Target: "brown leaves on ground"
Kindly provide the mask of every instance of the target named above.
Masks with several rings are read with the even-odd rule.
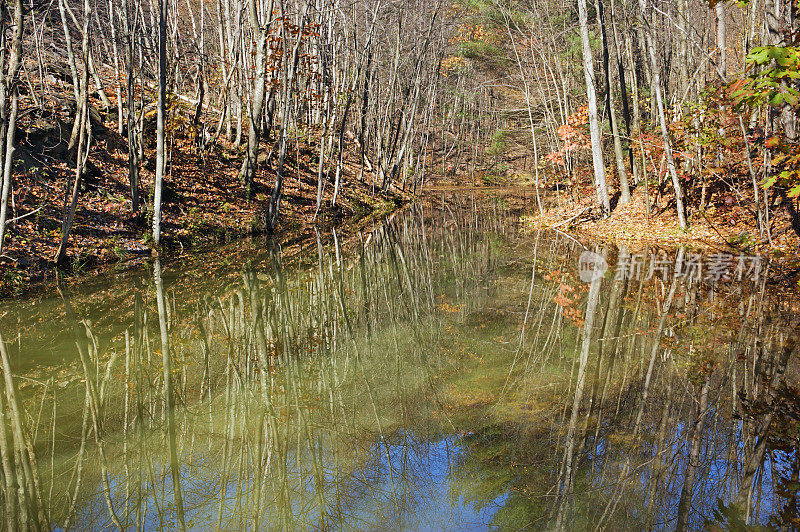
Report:
[[[189,249],[244,236],[263,230],[263,219],[275,179],[274,162],[259,164],[252,199],[246,198],[239,176],[241,149],[220,138],[219,145],[203,157],[194,145],[193,135],[173,131],[162,209],[162,240],[172,255],[180,255]],[[108,123],[97,135],[89,154],[90,169],[80,195],[67,252],[73,272],[87,271],[102,265],[123,261],[138,261],[149,254],[150,219],[132,214],[125,140]],[[12,218],[29,213],[33,214],[10,225],[0,263],[0,296],[18,293],[37,281],[56,276],[52,262],[60,240],[65,198],[73,185],[75,171],[64,162],[24,168],[14,176]],[[372,186],[372,175],[366,171],[362,172],[354,154],[345,156],[341,187],[336,207],[331,207],[334,183],[326,182],[319,217],[315,220],[317,185],[317,148],[305,141],[290,138],[277,237],[313,233],[315,226],[328,227],[346,220],[389,211],[408,199],[402,192],[384,194]],[[153,176],[148,160],[155,158],[152,150],[147,150],[140,174],[142,200],[151,204]]]
[[[769,252],[780,255],[797,254],[800,241],[790,227],[789,221],[782,209],[772,208],[772,245],[767,238],[760,239],[757,222],[746,206],[742,205],[731,206],[710,204],[705,213],[695,212],[690,216],[688,231],[680,229],[673,206],[660,210],[652,206],[648,217],[644,192],[641,188],[636,190],[628,204],[616,208],[608,218],[595,219],[590,214],[595,211],[595,197],[586,196],[577,201],[562,198],[558,204],[541,215],[523,217],[526,226],[533,228],[554,227],[561,231],[570,232],[593,241],[607,242],[626,247],[632,253],[651,246],[672,248],[682,245],[704,250],[737,249],[747,248],[755,252]]]

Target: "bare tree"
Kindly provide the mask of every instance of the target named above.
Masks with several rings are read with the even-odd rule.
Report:
[[[8,9],[6,1],[0,4],[0,66],[8,65],[5,78],[0,83],[0,162],[2,166],[0,173],[0,252],[2,254],[6,227],[8,223],[8,200],[12,184],[13,159],[16,129],[16,121],[19,104],[19,74],[24,26],[24,8],[21,0],[14,0],[14,12],[12,21],[13,30],[10,53],[6,50],[6,26],[8,19]],[[11,98],[9,103],[9,93]]]
[[[73,133],[77,132],[77,139],[74,178],[69,203],[65,192],[61,240],[54,259],[56,264],[62,264],[65,259],[69,236],[73,225],[84,172],[88,160],[89,150],[92,138],[88,92],[90,45],[89,28],[91,13],[91,7],[89,1],[85,0],[83,5],[84,15],[81,34],[81,63],[82,67],[80,77],[75,76],[76,98],[76,119],[77,129],[73,128]],[[59,7],[69,60],[73,71],[77,71],[74,53],[72,48],[69,25],[65,13],[69,13],[71,19],[75,25],[79,27],[78,21],[69,4],[64,0],[59,0]]]
[[[583,62],[583,68],[586,84],[586,89],[588,101],[588,112],[595,185],[598,203],[604,216],[608,216],[611,210],[610,201],[606,180],[602,143],[595,85],[594,61],[590,41],[588,25],[588,14],[585,0],[578,0],[579,28],[582,46]]]
[[[166,97],[168,68],[167,42],[168,0],[158,0],[158,94],[156,134],[157,138],[156,151],[156,164],[154,182],[152,236],[156,246],[160,245],[161,233],[162,203],[163,181],[166,168],[166,120],[167,106]]]

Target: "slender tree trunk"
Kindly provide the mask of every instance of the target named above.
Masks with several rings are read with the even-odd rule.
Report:
[[[76,79],[75,83],[79,84],[79,100],[76,115],[79,119],[78,138],[75,168],[75,176],[69,206],[66,205],[66,193],[62,225],[62,237],[54,259],[57,265],[62,264],[66,257],[66,250],[75,215],[82,179],[91,141],[91,126],[89,118],[88,88],[89,74],[89,23],[91,15],[91,8],[88,0],[84,1],[84,22],[82,30],[82,69],[80,79]],[[68,31],[64,14],[64,9],[68,7],[65,0],[60,0],[59,4],[64,28]]]
[[[391,184],[391,180],[395,178],[400,164],[408,148],[412,128],[416,121],[416,116],[420,95],[420,91],[422,80],[422,68],[431,39],[431,36],[441,3],[442,2],[438,2],[431,20],[427,35],[417,59],[415,74],[414,92],[412,97],[411,104],[406,121],[406,125],[400,145],[401,146],[389,173],[389,179],[384,187],[385,192]]]
[[[129,183],[132,205],[132,211],[135,215],[139,213],[140,208],[139,185],[139,169],[137,123],[135,108],[134,77],[134,39],[133,35],[138,25],[135,21],[132,29],[130,25],[128,11],[128,0],[123,0],[122,10],[123,26],[125,30],[125,59],[126,75],[127,119],[128,161]]]
[[[8,215],[8,201],[12,184],[12,167],[14,148],[14,143],[19,97],[18,90],[15,86],[12,90],[11,108],[7,123],[4,127],[6,140],[3,151],[2,184],[2,195],[0,198],[0,253],[2,252]],[[2,136],[0,136],[0,143],[4,142]],[[5,98],[3,93],[0,97]]]
[[[580,35],[582,43],[583,65],[588,102],[588,111],[595,185],[598,203],[604,216],[608,216],[610,212],[610,202],[606,180],[605,167],[602,150],[602,143],[595,85],[594,59],[591,48],[588,25],[588,18],[586,0],[578,0],[578,6]]]
[[[726,39],[726,19],[725,6],[724,2],[717,2],[715,6],[716,28],[716,45],[718,54],[718,60],[719,70],[724,80],[727,76],[727,62]]]
[[[682,188],[677,173],[676,165],[674,160],[670,133],[668,127],[661,87],[660,72],[656,56],[652,27],[646,19],[646,15],[649,11],[647,5],[647,0],[639,0],[641,10],[640,21],[646,35],[646,43],[649,54],[653,88],[655,92],[656,103],[664,147],[664,153],[674,189],[677,214],[680,228],[686,231],[687,227],[685,214]]]
[[[625,133],[628,140],[628,153],[630,168],[633,175],[633,180],[634,186],[639,184],[639,174],[634,152],[632,136],[632,121],[628,89],[626,81],[625,64],[623,57],[625,52],[622,48],[623,44],[620,40],[615,21],[615,1],[611,0],[611,22],[618,72],[618,78],[620,89],[620,98],[622,102],[622,109],[625,128]],[[635,73],[631,69],[631,80],[634,81]]]
[[[5,148],[0,148],[0,162],[2,162],[2,177],[0,181],[0,254],[3,250],[6,226],[8,222],[8,202],[11,191],[12,181],[13,159],[19,96],[18,81],[24,26],[24,8],[21,0],[14,0],[13,33],[6,77],[1,83],[0,92],[0,145],[5,141]],[[5,32],[7,12],[4,2],[0,16],[0,29],[3,33],[0,42],[3,46],[3,51],[0,57],[0,67],[5,63]],[[8,107],[7,96],[11,94],[10,111]]]
[[[261,135],[261,125],[263,118],[263,112],[266,98],[267,72],[267,38],[271,25],[269,20],[263,26],[259,19],[258,10],[255,0],[249,0],[249,15],[251,30],[256,37],[256,45],[254,95],[249,107],[248,122],[249,127],[247,148],[241,171],[241,179],[248,198],[252,196],[253,187],[258,160],[258,148]],[[269,8],[266,16],[271,18],[274,7],[274,0],[270,0]],[[285,40],[282,45],[286,46]]]
[[[166,166],[166,95],[168,67],[167,48],[167,30],[168,0],[158,0],[158,92],[156,138],[156,164],[154,182],[152,235],[155,246],[159,246],[161,237],[162,197],[163,182]]]
[[[597,15],[597,21],[600,28],[603,54],[603,69],[605,80],[606,97],[605,101],[606,105],[606,111],[609,117],[609,123],[612,133],[615,159],[620,186],[620,193],[619,206],[627,204],[630,199],[630,188],[628,180],[628,175],[625,165],[625,160],[623,154],[621,141],[613,100],[613,92],[611,83],[610,58],[603,0],[595,0]]]
[[[275,183],[267,210],[267,230],[273,232],[278,222],[285,167],[285,159],[287,148],[287,129],[294,82],[299,58],[299,51],[302,44],[302,37],[306,22],[306,14],[311,0],[306,1],[299,16],[299,29],[290,60],[286,47],[288,42],[288,34],[285,22],[285,11],[284,0],[280,0],[280,11],[283,19],[282,30],[284,49],[284,59],[283,80],[284,90],[283,113],[279,137],[279,145],[278,166]]]
[[[124,123],[124,114],[122,92],[122,88],[119,82],[121,75],[119,47],[119,40],[116,31],[116,25],[111,23],[111,34],[114,68],[114,72],[117,79],[115,86],[117,109],[117,131],[119,135],[123,135]],[[109,14],[112,20],[116,20],[118,12],[113,0],[108,1]],[[127,6],[123,1],[123,9]],[[123,16],[127,19],[127,14]]]

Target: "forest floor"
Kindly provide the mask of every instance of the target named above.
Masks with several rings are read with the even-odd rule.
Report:
[[[543,213],[526,216],[524,222],[530,227],[554,227],[564,231],[571,231],[599,241],[610,242],[634,251],[647,246],[663,246],[672,247],[683,245],[705,250],[747,249],[769,252],[779,255],[796,254],[800,251],[800,242],[784,209],[780,207],[771,209],[772,239],[759,235],[758,226],[751,205],[743,203],[728,205],[723,202],[710,204],[704,211],[690,214],[688,221],[689,227],[686,231],[681,230],[673,204],[663,207],[652,205],[648,214],[644,191],[640,188],[632,193],[631,201],[614,209],[610,217],[604,219],[596,216],[596,198],[591,194],[585,194],[576,200],[564,194],[554,197],[550,196],[551,204]]]
[[[663,206],[651,205],[648,213],[646,197],[641,187],[632,192],[631,202],[617,208],[605,219],[597,216],[596,199],[592,190],[575,199],[566,194],[548,196],[548,207],[539,215],[535,210],[521,218],[527,229],[551,228],[571,234],[582,241],[611,243],[632,253],[642,252],[649,248],[674,249],[680,246],[706,253],[723,253],[767,256],[779,267],[774,270],[781,276],[796,278],[800,269],[800,239],[792,227],[790,216],[782,204],[770,208],[771,236],[760,235],[757,221],[752,205],[744,201],[730,203],[726,196],[712,200],[704,211],[691,213],[688,219],[689,228],[685,231],[680,228],[673,200],[666,196],[662,200]]]
[[[129,191],[126,141],[110,126],[96,124],[94,142],[89,155],[89,175],[85,178],[67,251],[68,267],[57,270],[53,262],[61,236],[61,223],[66,197],[73,184],[74,170],[67,164],[36,149],[35,142],[26,143],[26,132],[39,132],[35,118],[22,113],[20,154],[11,197],[10,218],[25,217],[9,225],[3,253],[0,257],[0,297],[18,295],[36,285],[59,278],[83,276],[114,264],[133,264],[145,261],[151,255],[150,216],[133,216]],[[274,167],[260,161],[252,199],[246,199],[238,174],[243,151],[221,139],[212,153],[203,157],[188,139],[175,135],[165,182],[162,219],[162,251],[170,260],[179,258],[191,250],[208,249],[220,243],[263,232],[263,220],[274,180]],[[345,159],[341,185],[336,205],[332,207],[333,183],[326,183],[320,215],[315,219],[317,187],[317,154],[311,149],[293,141],[287,159],[280,220],[274,236],[278,240],[291,240],[319,229],[354,227],[395,210],[410,199],[401,192],[382,193],[372,185],[372,175],[365,171],[359,180],[360,168],[354,157]],[[152,193],[152,150],[147,150],[140,177],[143,200],[149,207]]]

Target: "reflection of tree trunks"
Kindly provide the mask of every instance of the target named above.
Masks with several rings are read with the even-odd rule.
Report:
[[[85,392],[85,397],[83,413],[83,419],[81,433],[81,442],[78,454],[76,466],[75,470],[76,480],[75,488],[72,497],[63,530],[68,531],[70,527],[72,518],[76,509],[82,481],[83,467],[83,460],[85,452],[86,443],[88,436],[88,428],[90,401],[88,387]]]
[[[164,385],[164,391],[170,466],[177,520],[177,526],[180,531],[185,531],[184,511],[181,486],[180,471],[180,466],[177,453],[176,430],[174,415],[174,399],[173,382],[168,332],[166,299],[164,293],[160,261],[157,257],[154,264],[154,275],[156,291],[160,330]]]
[[[688,521],[695,485],[696,477],[704,433],[704,429],[708,407],[708,397],[710,376],[704,379],[700,392],[700,396],[697,408],[695,422],[691,430],[690,451],[687,460],[683,486],[679,503],[676,527],[676,532],[684,531],[688,525]]]
[[[24,524],[28,519],[35,530],[44,530],[49,528],[42,497],[38,471],[38,464],[32,441],[26,434],[18,401],[16,386],[12,377],[9,358],[2,335],[0,335],[0,356],[4,378],[6,400],[8,405],[10,425],[15,457],[18,464],[15,475],[19,483],[19,490],[25,489],[24,497],[20,497],[20,508],[24,506],[30,511],[30,515],[21,515]]]
[[[777,355],[773,374],[769,380],[770,385],[763,393],[763,406],[765,413],[759,426],[755,431],[756,443],[752,453],[744,464],[742,478],[735,504],[741,508],[745,508],[752,492],[754,479],[763,462],[767,444],[767,440],[774,414],[773,406],[776,400],[776,392],[780,390],[784,383],[784,377],[787,364],[793,353],[798,350],[798,342],[800,342],[800,322],[794,327],[781,350]],[[746,510],[748,520],[750,511],[749,506]],[[760,375],[754,375],[754,379],[762,377]]]
[[[674,278],[672,282],[661,312],[658,327],[653,342],[650,354],[650,359],[647,372],[645,378],[643,389],[633,433],[637,433],[641,425],[657,356],[661,337],[664,331],[668,314],[671,308],[677,285],[678,279]],[[676,264],[682,264],[684,251],[682,247],[678,253]]]
[[[0,380],[0,460],[2,464],[5,489],[3,496],[5,509],[6,529],[9,531],[15,530],[17,521],[17,496],[20,500],[20,517],[23,530],[27,525],[27,519],[25,518],[26,506],[24,500],[24,493],[21,486],[18,483],[18,476],[12,466],[13,457],[12,452],[8,447],[9,437],[6,432],[6,410],[4,397],[5,391],[5,385]],[[5,350],[5,346],[0,344],[0,349]],[[3,341],[0,335],[0,343]]]
[[[533,246],[536,271],[525,256],[526,279],[519,279],[519,255],[513,255],[512,269],[494,278],[497,248],[486,243],[504,230],[490,214],[477,217],[454,204],[448,215],[435,219],[429,244],[420,236],[425,219],[400,218],[400,223],[370,232],[359,260],[347,260],[338,246],[325,251],[322,238],[317,241],[319,263],[307,268],[309,248],[303,248],[303,271],[286,270],[284,281],[269,266],[244,268],[237,286],[214,287],[221,295],[192,292],[187,305],[180,297],[183,289],[153,295],[150,326],[140,298],[129,297],[133,316],[112,317],[114,334],[95,332],[104,363],[100,369],[89,330],[84,341],[88,383],[73,384],[67,391],[74,400],[68,425],[75,448],[56,457],[70,459],[69,468],[56,466],[53,508],[60,524],[72,499],[68,525],[80,526],[91,504],[111,526],[101,495],[100,461],[91,435],[89,400],[99,413],[101,442],[108,457],[113,500],[123,526],[134,528],[139,523],[176,528],[169,467],[178,472],[183,487],[212,475],[211,492],[191,491],[184,503],[202,508],[203,527],[229,529],[251,525],[295,527],[318,525],[321,529],[351,522],[355,496],[377,487],[376,505],[396,505],[406,525],[416,488],[404,475],[413,471],[414,452],[402,453],[400,439],[414,442],[414,433],[397,434],[396,427],[422,422],[446,432],[446,412],[435,395],[417,412],[417,392],[438,391],[441,373],[455,366],[443,328],[451,324],[460,343],[482,309],[495,309],[512,274],[518,299],[499,302],[503,315],[510,305],[517,311],[499,326],[509,342],[497,349],[528,387],[512,390],[497,406],[521,404],[535,410],[553,395],[535,389],[563,367],[567,397],[563,425],[547,429],[503,430],[490,444],[500,444],[496,463],[504,469],[512,459],[518,463],[559,463],[571,445],[545,518],[565,529],[582,522],[612,529],[629,523],[649,529],[674,517],[682,484],[694,486],[694,511],[706,510],[715,496],[732,485],[728,478],[704,477],[704,463],[689,483],[683,475],[686,454],[702,457],[712,433],[715,457],[737,459],[741,446],[728,455],[730,383],[725,380],[718,403],[713,391],[706,401],[727,415],[705,420],[709,430],[682,429],[685,414],[697,408],[684,390],[686,379],[664,355],[664,339],[676,313],[691,308],[680,281],[672,297],[669,283],[643,281],[643,288],[626,302],[624,282],[605,280],[596,294],[589,285],[585,310],[594,326],[576,329],[552,307],[560,282],[538,283],[541,272],[560,267],[570,250],[564,241],[545,239]],[[186,397],[201,403],[184,405],[176,375],[159,367],[165,352],[174,371],[184,354],[197,356],[187,370]],[[154,336],[149,357],[145,327],[154,335],[156,317],[168,322],[169,348],[158,350],[159,340]],[[106,361],[121,346],[127,318],[135,322],[125,354],[125,370]],[[762,474],[765,505],[770,500],[769,469],[763,459],[753,478],[755,502]],[[760,313],[754,297],[752,315],[741,337],[771,338],[777,327],[754,331],[750,327]],[[713,308],[714,318],[735,320],[740,291],[730,290],[731,306]],[[356,478],[348,473],[353,462],[349,442],[368,463]],[[449,315],[435,306],[442,292],[462,314]],[[519,447],[506,445],[514,434],[534,439]],[[751,352],[749,364],[736,370],[753,385]],[[264,407],[260,390],[271,390],[272,411]],[[80,434],[80,395],[86,398],[84,429]],[[529,447],[550,437],[559,444],[545,449]],[[13,472],[15,461],[9,435],[7,470]],[[613,498],[605,520],[596,520],[607,506],[602,497]],[[25,394],[27,412],[35,413],[35,399]],[[385,431],[387,444],[367,441]],[[766,348],[764,369],[775,364]],[[532,500],[514,485],[519,501]],[[176,390],[160,379],[171,374]],[[481,231],[490,224],[494,232],[486,239]],[[122,393],[123,380],[137,389]],[[183,465],[170,459],[175,447]],[[166,420],[172,409],[180,419]],[[17,504],[16,491],[5,489]],[[692,310],[688,323],[701,313]],[[420,334],[408,335],[412,324]],[[593,504],[584,514],[583,501]],[[657,304],[651,296],[657,283]],[[169,396],[175,402],[161,409]]]
[[[225,417],[223,450],[220,479],[220,489],[216,530],[220,531],[223,525],[222,518],[223,520],[224,503],[228,493],[228,478],[230,470],[230,463],[232,456],[233,447],[232,443],[235,435],[235,411],[232,405],[232,390],[233,386],[232,375],[232,352],[229,348],[227,359],[225,376],[226,380],[225,393],[225,407],[223,411]],[[231,334],[229,329],[228,335],[230,339]]]
[[[576,385],[566,440],[563,463],[565,464],[565,471],[560,483],[558,511],[555,522],[555,529],[559,530],[563,528],[567,503],[574,481],[574,472],[572,466],[576,429],[584,388],[594,322],[596,310],[603,278],[598,276],[591,284],[587,298],[587,303],[585,319],[583,326],[581,347]]]
[[[259,365],[259,377],[262,396],[266,404],[268,404],[268,387],[266,378],[270,367],[270,363],[267,358],[268,354],[267,335],[263,306],[258,277],[252,265],[248,265],[243,274],[244,285],[248,293],[250,306],[250,317],[251,321],[250,325],[252,333],[255,338]]]
[[[129,329],[125,329],[125,354],[123,404],[123,461],[125,480],[125,501],[131,501],[131,491],[130,487],[131,483],[129,445],[129,439],[128,430],[130,422],[130,404],[131,386],[130,371],[131,365],[132,347]],[[126,503],[124,520],[127,524],[130,519],[131,504]]]
[[[75,326],[75,342],[82,365],[86,390],[89,400],[89,408],[95,440],[100,457],[101,479],[105,500],[110,517],[119,530],[123,529],[113,506],[113,502],[111,498],[111,488],[109,480],[108,464],[103,443],[102,416],[102,401],[97,388],[96,379],[97,375],[96,358],[97,353],[90,354],[87,348],[90,341],[88,337],[90,331],[88,322],[83,321],[84,327]]]
[[[653,530],[654,513],[658,506],[655,501],[657,497],[657,490],[664,474],[664,463],[662,459],[662,452],[664,448],[667,431],[669,414],[673,399],[673,376],[668,378],[668,383],[665,392],[666,400],[663,407],[658,436],[654,450],[655,455],[652,469],[652,473],[649,478],[650,485],[648,502],[650,501],[647,512],[645,530]]]
[[[671,308],[678,282],[678,278],[673,278],[670,288],[660,314],[659,322],[650,352],[650,358],[645,378],[633,431],[633,440],[636,442],[643,424],[643,418],[656,361],[660,344],[660,340],[665,328],[667,316]],[[622,495],[623,491],[621,488],[609,501],[599,521],[598,526],[602,526],[605,521],[613,512]],[[630,455],[625,461],[620,475],[623,485],[627,483],[631,465]],[[683,261],[683,248],[680,249],[675,263],[680,265]],[[634,314],[638,312],[639,303],[637,301],[637,309]]]

